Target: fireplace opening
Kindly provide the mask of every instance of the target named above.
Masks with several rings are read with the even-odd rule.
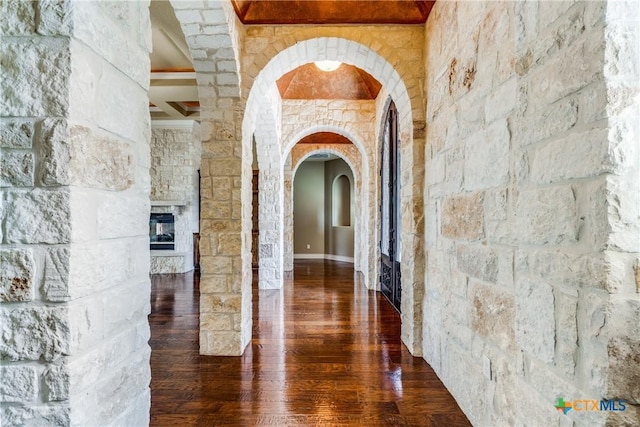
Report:
[[[175,227],[174,229],[175,222],[174,215],[170,213],[151,213],[149,225],[150,243],[150,250],[175,250]]]

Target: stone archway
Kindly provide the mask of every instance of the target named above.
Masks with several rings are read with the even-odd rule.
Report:
[[[363,177],[362,165],[364,165],[361,154],[354,145],[341,145],[337,144],[323,145],[306,144],[298,149],[294,146],[287,157],[285,167],[284,222],[285,226],[284,247],[285,271],[292,271],[293,267],[293,178],[300,164],[310,156],[319,153],[328,153],[333,154],[344,160],[351,170],[354,178],[354,201],[356,214],[354,218],[354,270],[366,273],[367,269],[361,266],[366,263],[367,251],[360,248],[360,241],[366,241],[366,223],[368,211],[362,207],[366,204],[362,201],[366,193],[362,191],[362,182],[366,181]]]
[[[369,161],[362,142],[362,136],[355,128],[350,131],[333,126],[322,126],[309,123],[310,127],[293,136],[285,145],[285,151],[288,162],[284,165],[285,187],[284,210],[285,236],[284,240],[285,256],[285,271],[293,270],[292,185],[291,186],[293,173],[301,161],[301,157],[309,153],[324,150],[344,158],[354,172],[354,177],[356,181],[356,211],[360,213],[359,218],[356,219],[356,253],[354,257],[354,269],[363,273],[365,286],[372,288],[376,285],[370,279],[370,272],[368,260],[369,224],[372,220],[368,202],[369,193],[365,190],[362,184],[369,181]],[[343,136],[351,141],[353,145],[349,146],[340,145],[320,146],[310,145],[306,150],[293,153],[297,143],[305,137],[320,132],[332,132]]]
[[[367,217],[363,214],[362,203],[363,194],[362,187],[362,163],[360,153],[354,145],[338,144],[298,144],[293,147],[287,157],[287,161],[285,165],[285,236],[284,243],[286,264],[291,266],[289,271],[293,271],[293,248],[294,244],[293,237],[293,209],[294,201],[293,192],[295,175],[304,161],[317,154],[332,154],[342,160],[349,167],[353,180],[353,197],[354,205],[353,212],[359,213],[353,215],[354,221],[353,225],[354,252],[353,257],[354,271],[362,271],[359,265],[362,257],[366,255],[366,251],[359,250],[357,242],[367,238],[362,236],[362,228],[363,220]]]
[[[422,206],[422,189],[424,178],[424,121],[413,121],[414,109],[422,113],[422,107],[412,107],[412,100],[401,76],[390,62],[369,46],[345,38],[331,37],[316,37],[301,41],[291,39],[291,45],[282,47],[282,41],[262,55],[243,60],[252,60],[262,67],[253,79],[249,76],[243,80],[243,86],[249,90],[243,122],[243,145],[249,148],[258,120],[259,107],[269,96],[280,76],[305,63],[323,59],[336,60],[356,66],[366,71],[383,84],[383,96],[392,98],[398,109],[403,167],[412,172],[403,175],[401,198],[403,206]],[[415,304],[412,298],[420,298],[424,291],[424,260],[422,252],[414,253],[415,248],[422,248],[423,216],[411,209],[402,214],[403,241],[407,243],[402,250],[407,252],[403,258],[410,260],[403,268],[403,275],[406,279],[405,286],[409,289],[407,302],[403,309],[403,339],[413,354],[421,354],[421,304]],[[378,153],[374,148],[379,137],[375,136],[366,142],[372,147],[369,168],[373,170],[377,168]],[[369,187],[366,192],[371,195],[369,202],[374,207],[378,199],[376,192],[378,181],[375,175],[369,181]],[[379,258],[377,238],[369,239],[369,260],[371,265],[377,264],[370,261]],[[258,151],[285,153],[284,147],[271,145],[258,147]],[[270,168],[284,169],[285,157],[281,155],[277,165],[269,165]],[[414,93],[414,104],[423,105],[421,96]],[[280,117],[273,117],[278,124]]]

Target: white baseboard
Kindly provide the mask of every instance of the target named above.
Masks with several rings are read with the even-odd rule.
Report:
[[[294,259],[324,259],[343,262],[354,263],[354,257],[348,257],[344,256],[329,254],[294,254]]]

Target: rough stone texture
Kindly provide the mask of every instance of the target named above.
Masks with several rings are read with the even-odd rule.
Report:
[[[0,147],[5,148],[31,148],[34,134],[34,122],[30,120],[26,120],[2,118],[0,121]]]
[[[62,406],[3,406],[0,410],[0,416],[5,424],[11,426],[25,426],[29,425],[38,426],[63,426],[70,425],[71,421],[68,407]]]
[[[0,301],[28,301],[33,298],[36,270],[36,264],[31,250],[27,249],[0,249],[0,263],[2,270],[0,277]]]
[[[467,240],[476,240],[484,237],[483,216],[483,193],[477,193],[469,196],[465,195],[448,198],[444,200],[442,216],[442,235],[451,238]]]
[[[557,187],[531,190],[522,190],[518,195],[516,206],[516,226],[517,240],[538,245],[556,245],[576,242],[578,235],[578,221],[575,197],[571,187]]]
[[[552,363],[554,359],[555,333],[555,323],[554,298],[551,286],[541,282],[535,282],[525,278],[517,282],[516,293],[516,337],[518,345],[524,350],[546,363]]]
[[[478,278],[487,282],[496,282],[498,277],[499,269],[499,261],[497,253],[493,250],[485,246],[473,245],[475,246],[458,246],[456,259],[457,263],[457,267],[459,271],[466,273],[470,276]]]
[[[638,301],[636,270],[639,249],[639,170],[637,150],[638,120],[638,56],[640,11],[634,2],[436,2],[426,25],[426,177],[424,210],[427,217],[427,291],[424,302],[423,353],[475,425],[623,425],[637,415],[637,347]],[[485,231],[475,244],[468,243],[468,233],[451,233],[451,215],[465,213],[465,208],[452,208],[451,200],[469,196],[469,191],[483,192],[482,209],[473,211]],[[626,399],[629,409],[623,413],[557,413],[551,401],[557,396]],[[492,360],[492,379],[480,375],[483,356]],[[512,331],[512,338],[498,337],[496,331]],[[502,316],[499,326],[489,314],[495,312]],[[468,320],[458,314],[466,308],[470,314]]]
[[[6,234],[5,238],[8,243],[23,243],[27,244],[44,243],[51,244],[66,243],[70,241],[71,223],[69,204],[70,194],[66,191],[50,191],[35,189],[26,193],[16,192],[5,193],[6,199],[6,209],[5,226]]]
[[[8,402],[25,403],[34,400],[36,393],[36,377],[35,368],[31,367],[11,366],[2,366],[0,369],[0,376],[3,380],[0,384],[0,402]]]
[[[177,256],[153,255],[152,253],[151,260],[151,265],[150,270],[151,274],[168,274],[185,273],[185,265],[188,265],[185,261],[185,256]]]
[[[66,316],[67,310],[61,307],[53,308],[38,307],[30,308],[15,308],[3,307],[0,312],[0,326],[2,333],[0,344],[0,360],[18,361],[23,360],[35,360],[52,361],[69,354],[70,338],[70,326]]]
[[[69,83],[69,74],[64,71],[69,68],[70,58],[69,43],[68,39],[51,38],[41,42],[28,38],[4,38],[0,50],[0,68],[2,72],[0,80],[0,90],[3,95],[0,99],[0,116],[31,117],[55,116],[62,117],[68,112],[69,105],[66,93]],[[20,61],[13,61],[13,58],[20,58]]]
[[[16,152],[0,150],[0,187],[28,187],[33,185],[34,179],[34,161],[33,154],[29,152]]]
[[[67,367],[63,363],[58,365],[51,365],[44,373],[42,377],[42,383],[44,388],[43,395],[46,401],[63,401],[69,399],[69,373]]]
[[[515,298],[513,296],[477,282],[472,282],[470,292],[472,305],[471,308],[471,328],[480,335],[492,341],[500,348],[506,351],[513,351],[515,347],[514,321],[516,314]]]

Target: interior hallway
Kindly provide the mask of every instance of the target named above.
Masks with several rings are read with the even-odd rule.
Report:
[[[368,290],[354,278],[352,264],[320,260],[305,260],[295,262],[293,282],[286,282],[283,290],[258,290],[254,282],[253,309],[253,340],[242,357],[199,356],[198,335],[198,312],[199,300],[198,275],[152,275],[151,314],[151,417],[151,426],[178,425],[215,425],[330,426],[341,425],[392,426],[443,426],[470,425],[461,410],[424,359],[412,357],[400,341],[400,317],[380,293]]]

